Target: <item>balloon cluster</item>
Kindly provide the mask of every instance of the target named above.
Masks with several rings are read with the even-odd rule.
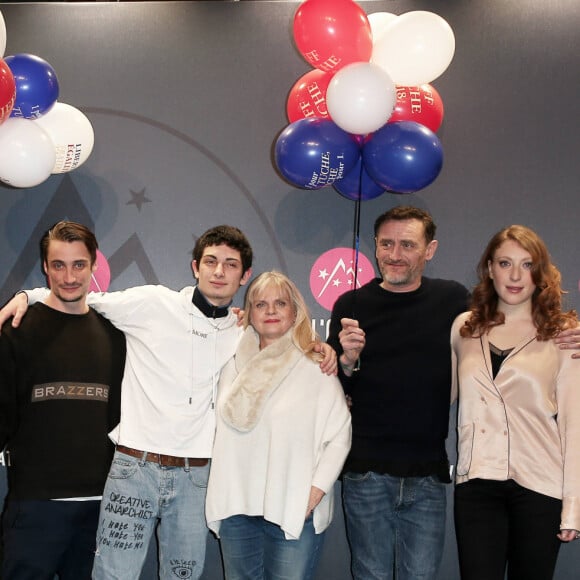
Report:
[[[43,182],[52,174],[69,172],[81,165],[91,153],[94,143],[94,133],[91,123],[85,115],[73,106],[57,101],[59,94],[59,83],[53,67],[41,57],[24,53],[3,57],[6,46],[6,29],[4,20],[0,12],[0,181],[14,187],[33,187]]]
[[[303,57],[313,68],[295,82],[287,97],[286,112],[290,123],[277,138],[275,146],[275,164],[285,179],[300,188],[315,189],[330,186],[349,199],[364,200],[375,198],[384,192],[411,193],[426,187],[437,178],[443,163],[442,145],[436,134],[443,120],[444,108],[440,95],[430,83],[442,74],[450,64],[455,50],[454,34],[447,22],[433,12],[413,11],[398,16],[384,12],[367,15],[354,0],[305,0],[294,14],[293,31],[296,46]]]

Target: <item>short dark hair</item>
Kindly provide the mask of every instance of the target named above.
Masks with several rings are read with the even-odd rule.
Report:
[[[85,244],[90,256],[91,267],[96,262],[98,245],[96,238],[93,232],[83,225],[79,223],[70,221],[60,221],[55,224],[45,233],[41,239],[40,246],[41,260],[43,264],[47,261],[48,250],[50,241],[59,241],[70,242],[79,241]]]
[[[415,219],[422,222],[424,228],[424,232],[426,243],[430,243],[435,238],[436,230],[436,226],[431,215],[427,211],[411,206],[396,206],[379,216],[376,220],[374,226],[374,235],[377,236],[379,230],[383,224],[389,221],[399,221]]]
[[[219,225],[208,230],[197,239],[192,254],[194,259],[198,265],[200,264],[205,247],[225,245],[240,252],[243,274],[252,267],[253,253],[251,246],[247,238],[239,228],[227,225]]]

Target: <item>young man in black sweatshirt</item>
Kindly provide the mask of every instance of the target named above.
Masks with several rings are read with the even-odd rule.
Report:
[[[9,488],[2,524],[4,550],[2,572],[4,580],[24,578],[51,578],[57,575],[62,579],[81,580],[90,578],[94,555],[100,501],[114,449],[107,435],[119,422],[121,381],[125,362],[125,337],[112,324],[87,306],[85,299],[96,264],[97,242],[93,233],[84,226],[73,222],[59,222],[44,235],[41,242],[41,258],[51,291],[45,303],[34,304],[18,329],[5,324],[0,337],[0,449],[4,449]]]

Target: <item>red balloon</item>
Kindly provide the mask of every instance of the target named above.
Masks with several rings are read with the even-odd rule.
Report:
[[[413,121],[428,127],[431,131],[436,132],[442,124],[444,113],[444,108],[442,100],[435,88],[428,84],[424,84],[419,86],[396,86],[397,98],[394,110],[387,123],[402,121]]]
[[[330,118],[326,106],[326,91],[333,75],[332,73],[327,73],[318,69],[314,69],[304,75],[294,84],[289,93],[286,110],[290,123],[305,118],[313,117]]]
[[[307,0],[300,5],[295,14],[293,26],[294,38],[297,48],[308,63],[314,67],[327,72],[335,72],[348,64],[355,62],[369,62],[372,52],[372,37],[371,28],[365,12],[357,3],[350,0]]]
[[[15,80],[12,72],[4,60],[0,58],[0,125],[9,118],[15,102],[16,89]]]

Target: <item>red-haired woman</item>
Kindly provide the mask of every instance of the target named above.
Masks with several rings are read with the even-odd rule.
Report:
[[[562,310],[561,275],[552,263],[545,244],[536,233],[524,226],[513,225],[498,232],[490,241],[478,265],[479,282],[473,292],[471,310],[457,317],[452,329],[454,379],[459,389],[458,450],[455,496],[455,523],[462,580],[503,580],[506,569],[510,580],[550,580],[553,576],[560,543],[577,539],[580,528],[580,364],[551,340],[560,332],[578,325],[576,312]]]

